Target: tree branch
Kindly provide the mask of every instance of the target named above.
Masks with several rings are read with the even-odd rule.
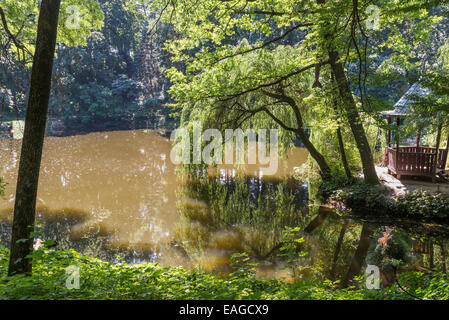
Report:
[[[227,98],[220,100],[222,101],[226,101],[251,92],[257,91],[257,90],[270,87],[280,83],[285,80],[295,75],[297,75],[308,70],[313,68],[317,65],[324,65],[329,63],[329,60],[327,60],[322,62],[309,65],[298,70],[292,72],[286,75],[281,77],[275,81],[263,84],[260,85],[250,89],[245,90],[239,93],[225,95],[227,96]],[[214,97],[210,97],[208,98],[212,98]]]
[[[0,6],[0,15],[3,26],[4,29],[9,39],[12,40],[16,47],[20,49],[24,49],[25,48],[16,38],[11,32],[8,27],[8,26],[5,14],[3,9]]]
[[[302,27],[306,27],[314,25],[310,23],[305,23],[307,24],[300,24],[293,27],[287,30],[286,32],[279,36],[260,45],[244,51],[235,53],[215,60],[211,65],[213,65],[221,61],[237,56],[249,53],[263,48],[269,45],[281,40],[287,36],[290,33]]]

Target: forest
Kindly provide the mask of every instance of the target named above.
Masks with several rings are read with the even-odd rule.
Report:
[[[38,0],[0,0],[0,300],[389,300],[449,300],[448,246],[449,239],[449,1],[441,0]]]

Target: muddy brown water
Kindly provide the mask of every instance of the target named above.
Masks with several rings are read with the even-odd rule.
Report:
[[[408,264],[415,263],[434,268],[445,268],[449,234],[447,226],[406,222],[348,219],[334,213],[321,213],[309,202],[307,183],[296,183],[293,187],[281,184],[292,175],[293,169],[305,163],[308,155],[305,149],[295,148],[289,151],[287,159],[279,162],[279,170],[275,176],[261,176],[259,164],[244,167],[222,166],[209,172],[209,176],[217,185],[191,189],[196,192],[183,192],[191,185],[177,173],[177,167],[170,162],[171,141],[151,129],[94,133],[85,135],[45,139],[37,204],[38,229],[42,234],[42,238],[56,240],[61,249],[73,248],[88,255],[115,262],[120,256],[130,263],[156,261],[164,265],[200,266],[208,270],[223,270],[228,266],[231,253],[246,251],[258,259],[260,275],[283,277],[289,273],[276,258],[282,225],[301,226],[305,241],[301,249],[309,253],[299,261],[307,266],[301,273],[320,275],[329,278],[343,278],[357,250],[363,223],[373,227],[372,245],[364,261],[381,264],[385,259],[375,254],[384,232],[391,229],[395,244],[404,249],[398,250],[408,257]],[[9,245],[16,178],[20,156],[20,140],[0,140],[0,158],[1,176],[8,182],[5,198],[0,200],[0,245]],[[246,177],[243,189],[235,183],[236,172]],[[201,192],[207,196],[194,198]]]
[[[45,139],[38,192],[37,206],[38,216],[44,225],[43,230],[62,241],[57,229],[64,229],[67,240],[73,243],[87,243],[94,238],[101,239],[101,251],[109,251],[115,253],[126,253],[130,261],[147,261],[162,260],[167,264],[179,263],[171,260],[170,256],[161,254],[161,246],[174,241],[175,231],[181,220],[177,211],[179,189],[183,182],[170,159],[171,141],[152,130],[135,130],[96,133],[67,137],[49,137]],[[9,232],[8,227],[12,218],[16,179],[20,155],[21,140],[0,140],[0,159],[1,175],[8,183],[4,200],[0,198],[0,218],[3,222],[2,242],[7,245]],[[268,179],[279,180],[296,165],[300,165],[306,161],[307,153],[304,149],[298,148],[290,151],[291,158],[281,163],[277,174]],[[259,165],[250,165],[236,170],[244,170],[246,174],[259,178]],[[218,175],[235,174],[236,169],[229,165],[218,168]],[[111,258],[97,252],[100,257]],[[137,257],[131,260],[130,255]]]

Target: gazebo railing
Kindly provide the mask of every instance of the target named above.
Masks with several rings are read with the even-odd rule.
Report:
[[[438,154],[436,148],[426,147],[414,147],[399,147],[399,152],[396,151],[396,148],[387,147],[388,163],[387,168],[394,173],[399,174],[421,175],[432,176],[434,173],[435,163],[437,168],[438,169],[444,169],[445,163],[447,156],[447,149],[440,149]]]

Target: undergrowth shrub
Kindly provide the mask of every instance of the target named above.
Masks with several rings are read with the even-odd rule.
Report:
[[[395,209],[397,213],[411,216],[438,219],[449,219],[449,195],[445,195],[441,193],[431,193],[427,191],[416,190],[412,192],[397,198],[395,205]]]

